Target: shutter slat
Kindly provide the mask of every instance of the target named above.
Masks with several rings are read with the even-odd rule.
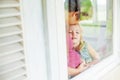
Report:
[[[24,56],[22,52],[17,52],[19,53],[15,53],[7,56],[0,57],[0,66],[6,65],[10,63],[14,62],[18,60],[24,59]]]
[[[6,54],[11,54],[16,52],[21,51],[23,50],[23,46],[18,43],[10,45],[0,47],[0,57],[3,56],[8,55]]]
[[[0,8],[13,7],[19,7],[21,5],[15,0],[1,0],[0,3]]]
[[[15,26],[13,27],[1,28],[0,31],[0,37],[3,37],[13,35],[22,33],[21,29],[19,27]]]
[[[13,80],[27,80],[26,77],[27,76],[21,76],[15,79]]]
[[[2,75],[0,75],[0,80],[12,80],[25,74],[26,74],[26,71],[23,69],[19,69],[14,71],[13,71],[9,73]]]
[[[3,74],[4,74],[17,69],[20,68],[24,67],[25,65],[23,61],[17,61],[13,63],[11,63],[9,64],[4,66],[0,66],[0,75]]]
[[[21,37],[18,35],[14,35],[12,36],[1,38],[0,39],[0,46],[4,46],[10,44],[22,41],[22,37]]]
[[[16,17],[12,17],[8,18],[1,18],[0,21],[0,28],[5,27],[16,25],[20,25],[21,24],[20,20]]]
[[[13,16],[17,16],[21,14],[20,13],[17,9],[13,8],[2,8],[4,9],[0,9],[0,18],[9,17]]]
[[[23,37],[23,26],[21,17],[22,11],[19,10],[23,10],[19,7],[23,4],[19,3],[22,1],[20,0],[0,0],[0,80],[27,80],[27,76],[25,62],[24,48]]]

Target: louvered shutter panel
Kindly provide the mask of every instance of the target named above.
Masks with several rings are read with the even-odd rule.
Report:
[[[20,0],[0,0],[0,80],[26,80],[27,76],[26,74],[25,61],[24,49],[23,46],[24,48],[23,39],[23,30],[22,32],[23,27],[21,23],[22,21],[21,17]]]

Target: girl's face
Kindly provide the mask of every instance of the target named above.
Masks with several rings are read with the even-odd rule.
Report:
[[[75,48],[80,44],[81,36],[81,30],[79,26],[80,25],[70,25],[69,28],[69,34],[73,42],[73,47]]]

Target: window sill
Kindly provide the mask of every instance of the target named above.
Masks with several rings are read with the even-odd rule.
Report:
[[[107,58],[103,60],[97,64],[93,66],[87,70],[78,75],[71,79],[69,80],[91,80],[89,79],[94,80],[98,80],[107,73],[113,69],[120,63],[119,59],[116,55],[112,55]]]

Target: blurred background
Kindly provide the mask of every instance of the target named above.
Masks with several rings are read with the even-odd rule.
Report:
[[[112,55],[112,41],[113,27],[112,29],[113,25],[113,9],[112,5],[113,7],[112,2],[113,4],[112,0],[91,0],[92,8],[93,12],[92,13],[92,17],[88,19],[82,20],[81,19],[80,24],[83,29],[83,34],[84,40],[85,40],[97,51],[101,58],[102,59],[110,55],[111,53]]]

